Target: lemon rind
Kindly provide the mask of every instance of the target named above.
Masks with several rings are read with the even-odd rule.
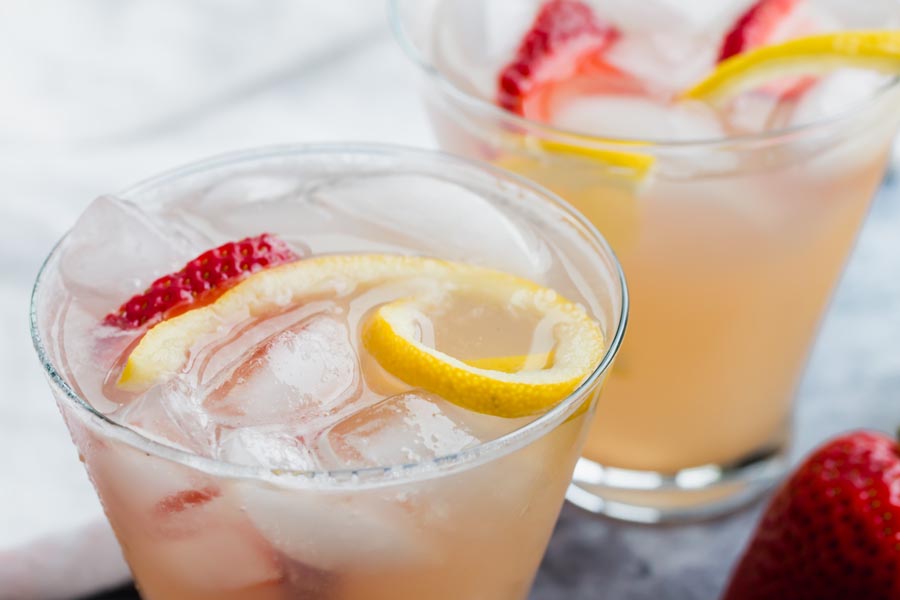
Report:
[[[701,100],[711,103],[719,103],[738,94],[750,90],[775,77],[807,74],[812,75],[825,74],[837,68],[854,67],[870,69],[890,74],[900,73],[900,31],[846,31],[835,33],[819,34],[795,39],[776,45],[766,46],[739,54],[721,63],[714,72],[705,79],[680,95],[683,100]]]
[[[410,385],[423,388],[467,409],[495,416],[514,418],[536,414],[553,406],[574,390],[592,371],[601,358],[604,350],[603,337],[598,326],[581,307],[556,296],[552,306],[542,306],[539,310],[557,320],[553,365],[547,368],[509,373],[477,367],[425,345],[415,339],[412,313],[404,303],[389,304],[381,307],[365,328],[363,338],[365,346],[384,368]],[[543,304],[535,298],[535,305]]]

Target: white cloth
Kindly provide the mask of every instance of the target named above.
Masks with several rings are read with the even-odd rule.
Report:
[[[414,70],[389,36],[382,2],[374,0],[285,0],[220,2],[171,0],[106,2],[102,0],[8,0],[0,5],[0,298],[0,554],[0,600],[74,598],[127,580],[128,572],[53,401],[30,342],[27,323],[29,291],[42,259],[90,200],[103,193],[115,191],[152,174],[204,156],[256,145],[325,140],[373,140],[429,146],[430,136],[414,84]]]
[[[127,570],[118,545],[106,521],[97,516],[84,525],[70,530],[55,532],[11,550],[0,551],[0,588],[3,598],[28,599],[57,597],[62,598],[78,597],[122,582],[127,575]]]

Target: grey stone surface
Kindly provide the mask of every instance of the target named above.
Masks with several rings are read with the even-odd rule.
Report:
[[[817,444],[838,432],[863,427],[890,431],[900,425],[900,316],[900,182],[891,175],[876,200],[826,318],[798,398],[794,458],[798,460]],[[720,594],[729,572],[747,540],[765,503],[761,501],[738,513],[706,523],[663,527],[623,524],[589,514],[570,505],[565,506],[537,578],[530,600],[712,600]]]

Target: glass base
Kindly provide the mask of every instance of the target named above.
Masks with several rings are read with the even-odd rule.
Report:
[[[565,499],[587,511],[623,521],[646,523],[678,523],[713,518],[735,510],[757,499],[782,477],[788,467],[788,453],[786,445],[757,453],[731,465],[705,465],[667,474],[607,467],[585,458],[579,459]]]

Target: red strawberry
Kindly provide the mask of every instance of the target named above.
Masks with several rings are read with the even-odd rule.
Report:
[[[733,27],[725,37],[719,55],[719,62],[750,49],[763,46],[771,42],[776,31],[795,9],[801,0],[759,0],[746,12],[738,19]]]
[[[571,100],[593,95],[609,94],[643,95],[647,93],[646,87],[638,80],[608,63],[600,55],[587,58],[581,63],[577,72],[570,79],[539,87],[522,101],[522,115],[530,119],[541,121],[547,121],[564,105]]]
[[[155,505],[154,509],[160,516],[182,512],[190,508],[201,506],[220,496],[222,491],[215,487],[209,486],[201,489],[190,489],[177,492],[162,499]]]
[[[579,0],[550,0],[543,5],[530,29],[526,34],[513,60],[501,70],[498,82],[497,103],[503,108],[519,115],[524,115],[524,104],[528,97],[544,86],[555,82],[564,81],[578,73],[584,61],[597,55],[617,37],[617,32],[609,25],[598,21],[590,7]]]
[[[796,472],[774,497],[735,572],[723,600],[789,599],[794,600],[900,600],[900,447],[896,441],[880,433],[856,432],[836,439],[817,450]]]
[[[802,0],[759,0],[738,19],[730,32],[725,36],[719,55],[719,62],[746,51],[773,43],[787,36],[791,37],[812,31],[815,27],[805,20],[791,25],[790,30],[785,30],[784,25],[793,15]],[[812,77],[793,77],[769,83],[760,89],[767,94],[785,99],[793,99],[799,97],[815,83],[816,79]]]
[[[117,311],[106,316],[103,323],[123,329],[138,328],[178,314],[192,307],[209,302],[252,272],[268,267],[295,260],[300,258],[285,242],[274,236],[263,234],[236,242],[230,242],[202,254],[188,263],[182,270],[162,277],[153,282],[147,290],[124,303]]]

